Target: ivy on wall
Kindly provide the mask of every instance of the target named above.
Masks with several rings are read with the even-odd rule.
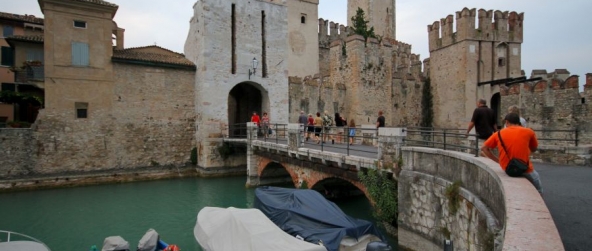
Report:
[[[357,172],[361,181],[367,189],[369,195],[374,203],[374,217],[380,221],[386,222],[393,226],[397,226],[398,202],[398,189],[396,181],[388,176],[386,172],[382,172],[374,169],[369,169],[365,172]]]
[[[430,78],[427,78],[423,86],[422,91],[421,107],[422,111],[422,116],[420,126],[423,127],[432,127],[433,125],[434,114],[433,109],[433,95],[431,86],[431,82]]]

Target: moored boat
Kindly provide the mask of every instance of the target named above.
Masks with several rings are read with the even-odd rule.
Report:
[[[194,230],[194,236],[198,242],[205,251],[233,251],[237,250],[246,251],[326,251],[325,247],[306,242],[293,237],[283,231],[272,222],[258,209],[221,208],[215,207],[206,207],[201,209],[197,216],[197,220]]]
[[[308,189],[295,189],[275,187],[260,187],[255,190],[254,207],[260,210],[280,228],[289,234],[303,239],[308,242],[324,245],[329,251],[356,251],[367,250],[368,244],[374,242],[384,242],[386,239],[375,225],[368,221],[351,217],[347,215],[334,203],[326,199],[316,191]],[[383,244],[389,248],[379,250],[390,250],[390,246]]]
[[[32,237],[27,235],[5,230],[0,230],[0,250],[3,251],[51,251],[49,247],[38,239]]]

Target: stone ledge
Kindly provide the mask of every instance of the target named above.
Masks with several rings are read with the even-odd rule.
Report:
[[[477,157],[464,153],[427,148],[415,147],[405,147],[401,150],[413,153],[423,153],[451,157],[471,164],[486,171],[501,187],[504,200],[505,216],[501,223],[504,229],[503,242],[501,250],[564,250],[563,244],[560,237],[557,229],[545,203],[540,195],[528,180],[519,178],[513,178],[506,175],[497,163],[489,159],[481,157]],[[405,165],[406,170],[410,168]]]

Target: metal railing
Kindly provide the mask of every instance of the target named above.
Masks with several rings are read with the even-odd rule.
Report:
[[[422,146],[456,151],[467,152],[474,154],[478,156],[480,152],[480,146],[485,140],[479,139],[476,134],[465,134],[466,129],[450,128],[435,128],[413,127],[407,129],[407,136],[405,140],[407,146]],[[568,130],[534,130],[540,145],[578,146],[578,133],[577,129],[572,129]]]
[[[342,127],[323,127],[318,134],[318,141],[315,135],[315,127],[311,133],[308,126],[300,128],[300,134],[302,138],[302,147],[316,148],[322,151],[329,150],[345,154],[349,156],[353,153],[359,153],[372,154],[377,153],[378,140],[376,128],[365,128],[359,127],[351,128],[346,126]],[[441,128],[411,127],[405,129],[407,136],[404,140],[406,146],[419,146],[471,153],[478,157],[480,153],[480,147],[485,140],[479,139],[476,134],[466,134],[466,129],[452,128]],[[578,146],[578,131],[575,129],[567,130],[534,130],[540,145]],[[268,128],[272,130],[272,134],[263,126],[259,127],[257,139],[268,142],[283,143],[287,143],[287,124],[272,123]],[[246,123],[230,125],[228,132],[234,132],[226,135],[225,137],[236,138],[247,138],[247,130]],[[355,134],[350,136],[349,129],[355,129]],[[350,140],[353,144],[349,144]],[[263,133],[265,130],[267,134]]]

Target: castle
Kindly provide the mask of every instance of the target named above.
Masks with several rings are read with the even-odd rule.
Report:
[[[359,35],[350,34],[348,27],[318,18],[318,0],[264,0],[242,1],[221,0],[195,1],[183,55],[155,46],[124,48],[124,30],[112,20],[119,6],[102,0],[39,0],[45,18],[43,37],[16,36],[7,39],[15,48],[15,61],[25,61],[26,49],[32,46],[42,46],[44,53],[44,78],[45,108],[40,111],[32,130],[3,130],[3,139],[16,143],[4,144],[0,164],[0,177],[145,169],[187,166],[194,148],[199,171],[210,174],[244,172],[245,155],[237,155],[223,160],[217,150],[231,125],[249,121],[252,111],[269,112],[272,123],[296,122],[299,111],[339,113],[361,125],[374,123],[379,110],[384,111],[388,126],[418,126],[421,119],[422,86],[430,79],[434,98],[434,127],[464,128],[469,121],[477,99],[485,98],[500,115],[510,104],[518,104],[535,129],[553,125],[557,128],[576,127],[582,131],[581,142],[587,143],[592,137],[585,122],[591,115],[584,101],[590,98],[592,77],[588,74],[584,97],[577,92],[577,77],[558,69],[555,73],[532,73],[544,77],[542,81],[506,87],[490,81],[523,76],[520,63],[524,15],[513,12],[487,11],[466,8],[428,26],[430,58],[423,60],[411,52],[411,45],[396,40],[395,0],[348,0],[348,15],[352,16],[359,6],[365,12],[380,38],[366,41]]]

